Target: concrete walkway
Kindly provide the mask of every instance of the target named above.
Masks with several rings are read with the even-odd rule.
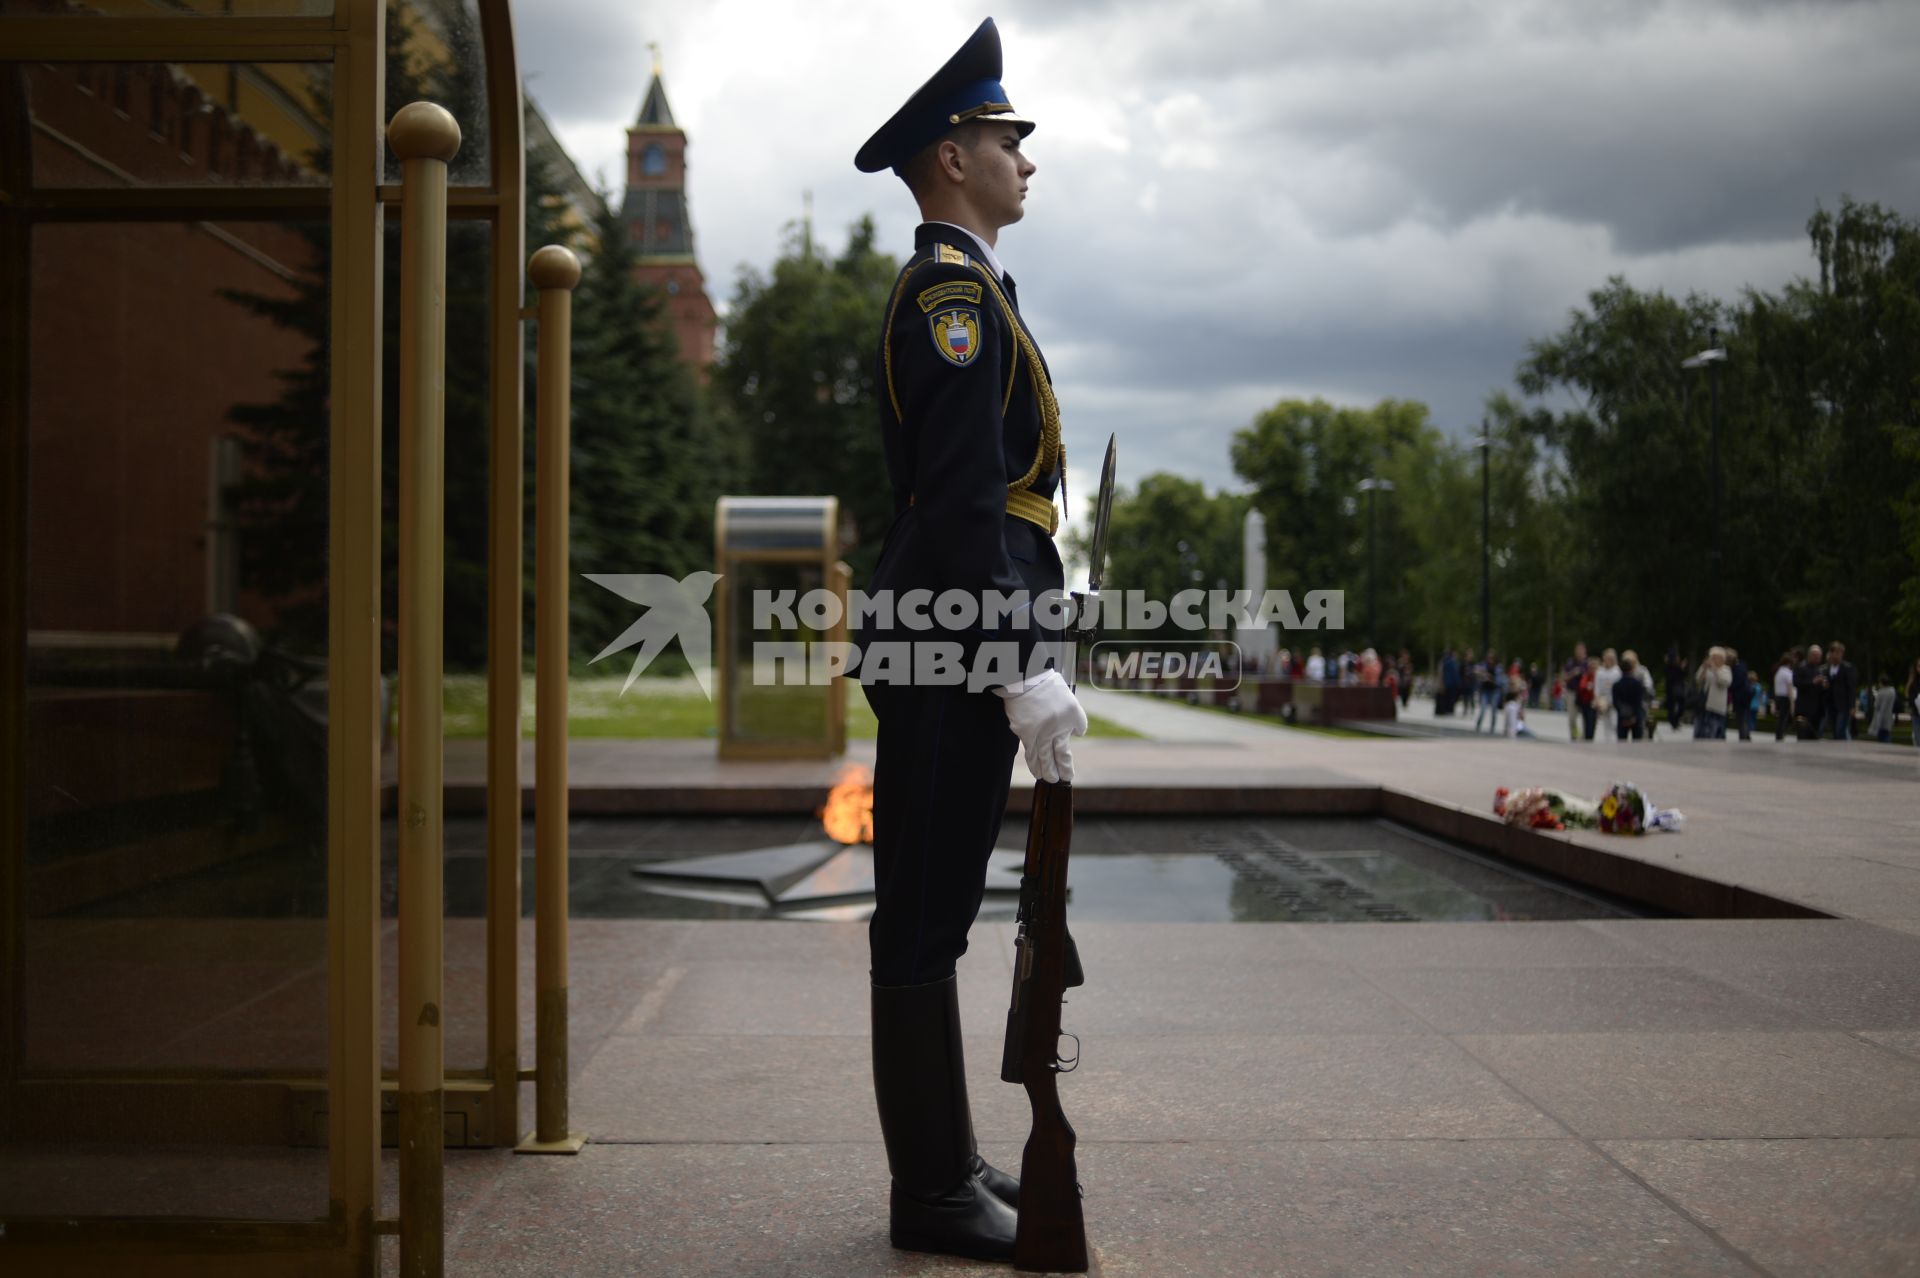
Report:
[[[1497,739],[1345,740],[1120,695],[1088,693],[1088,709],[1150,732],[1149,739],[1084,741],[1075,755],[1085,786],[1387,785],[1483,813],[1496,785],[1549,784],[1589,794],[1628,778],[1690,818],[1684,834],[1605,842],[1606,848],[1760,888],[1841,916],[1826,920],[1641,920],[1579,923],[1107,924],[1076,927],[1091,979],[1066,1010],[1087,1062],[1061,1084],[1077,1132],[1094,1271],[1108,1275],[1920,1275],[1920,757],[1876,744],[1671,741],[1564,745]],[[450,1156],[448,1273],[466,1275],[909,1275],[996,1272],[994,1267],[895,1253],[885,1243],[885,1165],[869,1094],[865,936],[860,925],[583,920],[573,931],[574,1121],[593,1141],[576,1159],[459,1152]],[[989,1158],[1017,1167],[1025,1098],[993,1069],[1010,973],[1010,929],[982,923],[961,968],[976,1124]],[[578,744],[576,784],[605,786],[726,784],[752,795],[767,771],[716,764],[710,742]],[[824,781],[831,765],[790,764],[778,780]]]

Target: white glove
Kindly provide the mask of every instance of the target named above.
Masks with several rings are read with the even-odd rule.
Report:
[[[1050,669],[1021,685],[992,689],[1003,698],[1010,726],[1023,745],[1026,764],[1035,779],[1055,783],[1071,783],[1073,778],[1070,737],[1087,733],[1088,720],[1074,693],[1057,670]]]

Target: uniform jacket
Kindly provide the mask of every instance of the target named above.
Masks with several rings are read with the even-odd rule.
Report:
[[[916,233],[916,249],[896,280],[876,357],[876,396],[894,512],[868,592],[959,589],[970,594],[1060,591],[1065,584],[1062,563],[1050,532],[1007,511],[1008,487],[1030,474],[1042,442],[1042,399],[1027,350],[1039,353],[1017,312],[1017,297],[999,285],[1014,311],[1011,321],[996,296],[991,268],[963,252],[972,246],[949,229],[922,224]],[[856,637],[860,640],[957,639],[969,654],[980,641],[1012,641],[1024,669],[1036,644],[1053,635],[1043,627],[1039,610],[1029,609],[1004,624],[916,631],[867,625]],[[1051,502],[1060,482],[1060,467],[1044,465],[1028,486],[1036,497]],[[1017,324],[1029,340],[1023,344],[1011,325]]]

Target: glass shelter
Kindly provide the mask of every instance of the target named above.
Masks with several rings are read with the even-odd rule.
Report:
[[[395,982],[394,589],[397,231],[406,194],[384,136],[395,109],[424,98],[454,113],[463,142],[449,169],[447,404],[448,537],[504,571],[446,595],[446,633],[461,635],[488,688],[484,915],[445,926],[445,1125],[448,1144],[511,1145],[519,1138],[521,785],[517,749],[521,670],[523,180],[522,99],[507,0],[0,0],[0,903],[0,1272],[127,1274],[376,1274],[384,1235],[409,1236],[410,1189],[383,1206],[381,1144],[393,1136]]]

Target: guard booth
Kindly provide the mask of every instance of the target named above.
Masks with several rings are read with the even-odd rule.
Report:
[[[833,758],[845,752],[847,678],[828,674],[831,644],[845,645],[850,632],[846,610],[851,571],[840,558],[839,508],[835,496],[811,497],[723,497],[715,504],[716,571],[720,576],[716,622],[718,748],[721,759]],[[755,619],[755,597],[784,608],[768,607],[766,617]]]
[[[521,89],[507,0],[0,0],[0,959],[0,1273],[368,1276],[411,1250],[408,1273],[441,1273],[439,1159],[398,1175],[380,1154],[407,1122],[400,1021],[411,947],[445,977],[407,1033],[432,1038],[433,1125],[448,1145],[513,1146],[524,1131],[520,1109],[521,777],[524,197]],[[441,824],[418,803],[410,823],[395,808],[408,747],[401,659],[409,590],[485,689],[484,824],[470,824],[445,857],[446,908],[405,916],[404,827]],[[446,463],[413,471],[445,486],[447,543],[503,571],[448,581],[445,595],[397,570],[393,535],[428,498],[394,490],[408,387],[444,386]],[[458,150],[406,158],[387,146],[388,121],[416,98],[441,104],[458,124]],[[402,240],[435,217],[448,287],[438,301]],[[427,312],[445,322],[444,367],[423,364],[404,317]],[[439,701],[431,675],[412,679],[416,704]]]

